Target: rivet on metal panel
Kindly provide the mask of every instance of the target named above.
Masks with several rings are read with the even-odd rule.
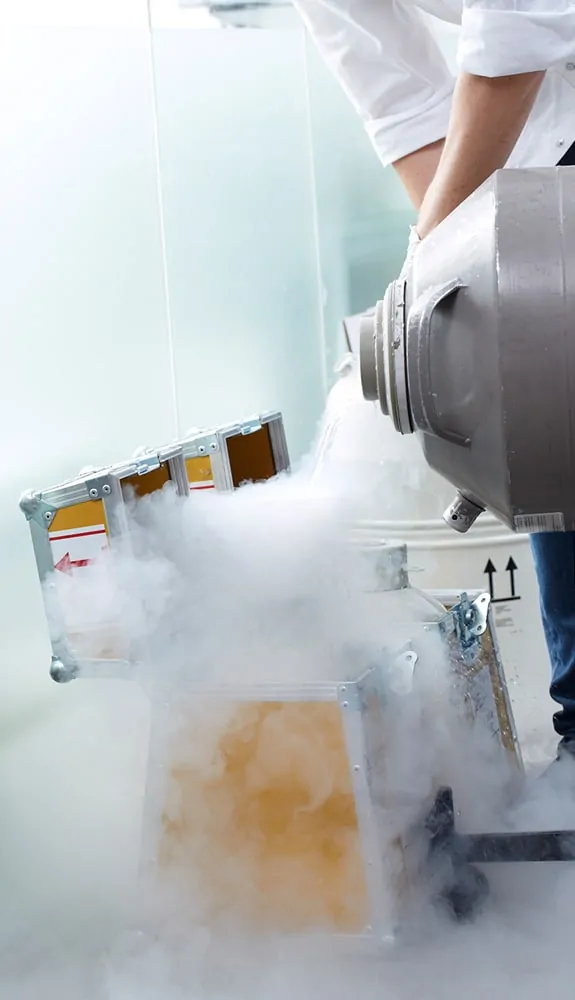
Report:
[[[557,144],[558,147],[562,147],[565,143],[565,140],[563,139],[559,139],[556,144]]]
[[[202,455],[206,453],[206,448],[204,445],[200,445],[198,448],[198,452],[201,456]]]
[[[360,772],[361,770],[361,769],[360,765],[355,764],[353,768],[354,772]]]
[[[338,699],[341,709],[359,710],[361,707],[361,702],[360,691],[357,685],[353,683],[348,683],[350,684],[338,686]]]
[[[565,67],[568,71],[572,71],[575,70],[575,62],[567,62]]]
[[[215,452],[218,450],[218,447],[216,442],[212,442],[210,445],[210,451]]]
[[[96,499],[100,498],[104,495],[110,495],[112,491],[112,483],[107,475],[86,480],[86,486],[90,499]]]

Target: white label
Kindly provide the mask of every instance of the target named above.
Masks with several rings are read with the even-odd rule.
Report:
[[[557,532],[562,532],[565,530],[563,513],[554,513],[516,515],[514,519],[514,526],[517,531],[532,533]]]
[[[105,525],[94,525],[89,527],[56,532],[50,532],[50,538],[55,569],[61,572],[69,572],[87,565],[94,561],[107,546],[107,538]]]

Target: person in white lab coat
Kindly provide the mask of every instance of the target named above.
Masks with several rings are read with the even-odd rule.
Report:
[[[575,3],[568,0],[293,0],[319,50],[357,110],[383,165],[394,167],[419,215],[410,237],[408,253],[498,168],[575,165]],[[542,618],[552,666],[551,696],[560,707],[552,719],[559,739],[557,758],[575,762],[575,532],[560,534],[537,534],[531,540],[540,593]],[[460,25],[456,79],[451,73],[431,32],[429,16]]]

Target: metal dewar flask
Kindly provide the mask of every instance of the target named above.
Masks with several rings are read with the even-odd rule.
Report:
[[[406,279],[393,282],[372,316],[366,316],[361,330],[360,355],[362,387],[365,399],[378,400],[383,413],[390,417],[398,433],[419,435],[427,464],[455,486],[457,495],[443,517],[458,532],[466,532],[482,512],[487,509],[515,532],[575,530],[575,167],[499,170],[419,245]]]

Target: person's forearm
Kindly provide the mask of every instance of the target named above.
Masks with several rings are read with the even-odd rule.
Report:
[[[461,74],[455,89],[449,127],[439,164],[421,205],[416,231],[422,239],[426,236],[497,169],[504,167],[519,138],[534,104],[545,73],[536,72],[505,77],[490,78]]]
[[[444,139],[435,142],[417,150],[394,162],[393,166],[397,173],[415,209],[419,211],[425,196],[438,167],[443,149]]]

